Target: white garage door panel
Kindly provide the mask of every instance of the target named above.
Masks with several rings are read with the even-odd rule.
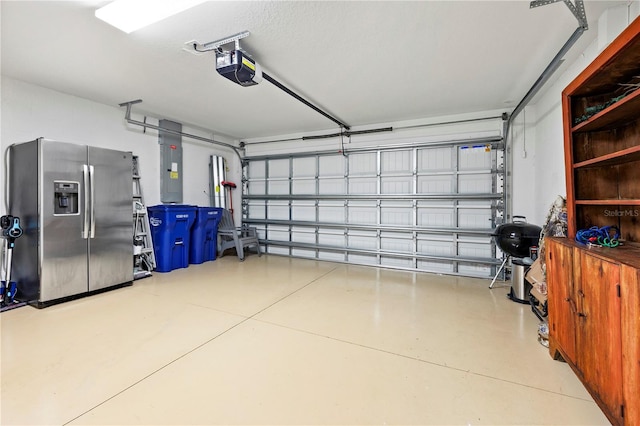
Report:
[[[488,245],[486,243],[480,244],[482,243],[473,243],[461,242],[458,246],[459,254],[464,256],[473,257],[486,257],[491,255]]]
[[[353,148],[345,155],[330,153],[309,153],[281,154],[246,159],[243,207],[244,220],[249,223],[268,225],[258,234],[272,253],[369,265],[485,277],[490,278],[499,264],[495,244],[490,235],[506,199],[503,193],[502,140],[498,134],[489,141],[485,131],[476,144],[472,136],[462,141],[435,142],[432,134],[421,143],[413,137],[413,145],[370,148]]]
[[[368,249],[373,250],[377,249],[378,245],[378,239],[376,231],[350,231],[348,235],[348,247],[355,249]]]
[[[330,201],[321,201],[318,203],[319,219],[320,222],[331,223],[345,223],[345,210],[344,203],[338,203]]]
[[[413,241],[410,235],[399,234],[391,237],[381,237],[381,248],[383,251],[405,253],[411,252],[413,248]]]
[[[340,262],[344,261],[344,254],[338,252],[328,251],[322,251],[318,253],[318,258],[321,260]]]
[[[455,254],[455,249],[453,241],[443,241],[431,240],[419,239],[417,245],[419,254],[425,254],[441,256],[451,256]]]
[[[278,159],[274,160],[268,160],[268,175],[269,179],[280,178],[288,178],[290,174],[290,161],[287,159]]]
[[[292,181],[292,189],[294,193],[299,194],[316,194],[316,179],[301,178],[303,179],[297,179]]]
[[[453,206],[440,206],[436,205],[430,206],[426,203],[418,203],[417,214],[417,225],[420,227],[453,227],[455,224],[455,210]]]
[[[381,194],[413,194],[413,179],[410,175],[409,177],[381,177]]]
[[[492,215],[491,207],[489,206],[483,208],[472,208],[460,207],[458,210],[458,223],[461,228],[487,228],[491,227]]]
[[[261,180],[256,180],[251,182],[251,185],[247,185],[248,193],[254,195],[263,195],[267,194],[266,187],[267,187],[266,182],[267,181]]]
[[[459,170],[463,171],[468,170],[478,170],[491,169],[492,161],[492,155],[491,151],[485,151],[485,148],[470,148],[468,149],[460,149],[459,162]]]
[[[377,194],[377,188],[378,180],[375,176],[371,178],[350,178],[348,188],[350,194],[358,194],[373,195]]]
[[[344,232],[339,229],[318,227],[318,244],[325,245],[335,247],[344,247],[345,243],[345,239]]]
[[[412,155],[412,151],[407,150],[403,151],[397,151],[381,152],[381,175],[394,174],[410,173],[413,169]]]
[[[413,202],[411,201],[404,202],[394,201],[381,201],[381,225],[394,225],[411,226],[413,223]]]
[[[268,218],[272,220],[289,220],[289,204],[285,201],[269,201],[268,203],[267,212]]]
[[[293,256],[305,258],[315,258],[316,256],[316,251],[311,249],[293,248],[291,252],[292,257]]]
[[[454,147],[448,147],[444,148],[418,149],[418,171],[420,172],[452,170],[453,162],[453,153],[455,149]]]
[[[278,246],[272,245],[268,245],[267,248],[267,253],[278,255],[282,255],[286,256],[291,254],[289,248],[285,247]]]
[[[325,156],[319,157],[319,175],[322,177],[345,177],[345,157],[341,155],[329,155]]]
[[[290,235],[288,227],[279,226],[273,225],[269,225],[267,229],[268,234],[268,238],[283,241],[289,241],[289,235]]]
[[[265,202],[255,201],[251,201],[246,205],[246,209],[248,212],[249,216],[255,219],[266,219]]]
[[[379,264],[379,262],[377,256],[366,255],[354,254],[349,254],[348,257],[348,262],[350,263],[370,265],[375,265]]]
[[[488,267],[480,266],[473,264],[459,264],[458,269],[459,273],[467,276],[484,277],[491,277],[495,273],[492,268]]]
[[[305,228],[299,228],[293,227],[291,233],[292,241],[301,243],[316,244],[316,234],[313,229]]]
[[[292,158],[293,170],[293,177],[296,178],[306,177],[315,178],[316,174],[317,162],[315,157],[310,158],[306,158]]]
[[[377,153],[361,153],[359,154],[351,154],[348,156],[349,172],[349,176],[377,176]]]
[[[431,271],[443,273],[454,273],[454,265],[449,262],[423,261],[419,260],[417,263],[417,268],[421,270]]]
[[[299,201],[295,200],[297,201],[292,201],[291,207],[292,215],[292,220],[297,221],[307,221],[314,222],[316,219],[316,209],[315,202],[311,201]]]
[[[266,177],[266,162],[264,161],[257,161],[253,163],[252,163],[251,167],[249,171],[248,175],[250,179],[265,179]]]
[[[268,193],[272,195],[276,195],[278,194],[282,195],[289,194],[289,180],[268,180]]]
[[[378,210],[376,202],[349,201],[348,206],[348,223],[366,225],[376,225],[378,221],[377,217]]]
[[[344,177],[340,177],[336,178],[332,177],[321,177],[318,183],[319,185],[319,194],[342,194],[346,192],[346,183]]]
[[[413,262],[411,259],[398,257],[393,257],[381,256],[380,260],[380,264],[383,266],[395,267],[406,268],[413,268]]]
[[[458,192],[463,194],[472,193],[490,193],[492,190],[492,176],[488,174],[465,174],[459,176],[459,187]]]

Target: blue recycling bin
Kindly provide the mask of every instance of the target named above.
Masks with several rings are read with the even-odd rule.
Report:
[[[218,225],[222,217],[223,209],[214,207],[198,207],[195,221],[191,231],[191,239],[189,253],[189,262],[192,264],[200,264],[206,261],[211,261],[216,259],[217,242],[217,235]]]
[[[156,272],[169,272],[175,269],[184,268],[188,267],[189,263],[190,232],[196,217],[196,207],[187,205],[159,205],[148,207],[149,219],[156,260]]]

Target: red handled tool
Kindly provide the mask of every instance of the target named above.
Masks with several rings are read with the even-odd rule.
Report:
[[[228,181],[222,181],[221,183],[225,190],[228,190],[228,195],[230,206],[229,211],[230,209],[231,214],[233,214],[233,210],[232,195],[231,190],[236,188],[237,187],[235,183]]]

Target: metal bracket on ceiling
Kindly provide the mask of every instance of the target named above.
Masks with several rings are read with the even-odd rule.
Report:
[[[569,9],[578,21],[580,27],[587,31],[588,28],[588,24],[583,0],[575,0],[575,5],[572,0],[535,0],[530,2],[530,8],[535,8],[562,1]]]
[[[195,42],[189,42],[194,44],[194,49],[200,52],[203,52],[215,50],[219,50],[221,46],[234,42],[235,46],[235,50],[241,50],[240,45],[240,40],[249,36],[251,32],[247,31],[243,31],[234,35],[218,40],[202,44]]]

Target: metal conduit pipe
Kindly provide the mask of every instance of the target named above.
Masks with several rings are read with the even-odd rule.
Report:
[[[139,99],[137,100],[131,101],[119,104],[120,107],[126,107],[125,120],[130,124],[142,126],[144,129],[149,128],[166,132],[172,134],[217,145],[231,149],[238,157],[242,163],[243,158],[238,149],[238,148],[230,144],[199,136],[164,128],[160,126],[149,124],[145,122],[138,121],[131,118],[131,105],[139,103],[143,101]]]

